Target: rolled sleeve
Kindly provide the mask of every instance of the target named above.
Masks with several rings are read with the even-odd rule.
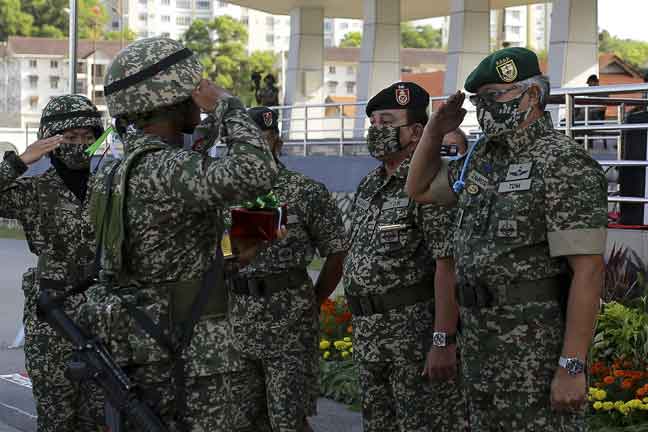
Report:
[[[449,162],[446,160],[442,160],[441,167],[439,171],[432,181],[429,187],[428,193],[432,198],[435,204],[447,206],[454,205],[457,201],[457,197],[451,186],[449,168]]]
[[[452,226],[452,221],[454,220],[455,208],[450,208],[442,207],[436,204],[429,204],[420,206],[419,216],[426,244],[435,259],[450,257],[453,255],[452,242],[453,233]]]
[[[340,211],[333,197],[323,184],[314,184],[313,189],[309,196],[311,203],[309,207],[312,211],[310,217],[309,232],[321,257],[325,257],[337,253],[346,251],[346,234]]]
[[[575,146],[565,149],[563,153],[548,164],[545,174],[545,198],[547,237],[551,255],[555,257],[559,256],[600,254],[604,253],[606,244],[607,212],[607,182],[601,167],[582,149]]]

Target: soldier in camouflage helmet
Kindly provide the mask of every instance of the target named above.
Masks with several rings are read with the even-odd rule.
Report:
[[[273,432],[303,432],[312,430],[305,418],[316,414],[316,400],[318,395],[319,359],[318,351],[319,333],[318,311],[320,303],[334,291],[341,277],[345,245],[345,232],[340,213],[332,197],[324,185],[286,168],[280,161],[279,176],[272,189],[279,202],[287,206],[287,237],[260,252],[250,264],[242,269],[238,277],[232,280],[230,301],[231,309],[230,319],[233,324],[235,345],[243,354],[255,360],[264,372],[269,415]],[[265,107],[249,109],[250,116],[260,128],[277,161],[282,145],[277,125],[277,113]],[[313,259],[316,250],[326,261],[314,286],[306,268]]]
[[[266,429],[265,398],[262,378],[254,366],[237,355],[232,348],[229,323],[226,318],[227,302],[220,264],[222,257],[219,246],[223,230],[222,210],[232,203],[251,199],[269,190],[277,172],[271,153],[239,100],[201,78],[202,67],[191,51],[171,39],[151,38],[137,41],[119,53],[108,69],[105,86],[108,107],[125,147],[125,157],[120,163],[108,164],[99,172],[92,198],[92,215],[101,243],[103,284],[82,313],[95,331],[107,342],[117,362],[125,368],[148,402],[160,416],[170,431],[242,431]],[[191,133],[199,123],[201,110],[208,113],[208,123],[228,146],[228,155],[217,160],[197,152],[182,149],[183,133]]]
[[[419,202],[446,203],[457,207],[455,248],[462,333],[460,347],[473,431],[530,430],[581,431],[585,429],[583,405],[586,393],[585,361],[593,333],[603,279],[607,216],[607,183],[600,166],[574,140],[553,129],[550,114],[543,112],[550,87],[547,78],[541,76],[536,55],[523,47],[500,50],[486,58],[467,79],[464,87],[470,92],[484,136],[471,148],[463,159],[445,162],[438,155],[443,135],[457,127],[464,120],[463,93],[456,93],[435,113],[415,154],[408,180],[408,193]]]
[[[368,102],[366,112],[371,121],[367,141],[369,153],[382,164],[360,181],[351,212],[350,248],[344,263],[344,284],[346,297],[351,309],[354,344],[353,355],[359,369],[364,430],[368,432],[394,432],[463,431],[465,418],[463,393],[457,381],[443,381],[433,384],[426,379],[426,355],[432,347],[435,318],[435,288],[451,289],[454,280],[448,236],[451,214],[447,209],[431,205],[418,205],[408,198],[404,189],[412,152],[420,139],[427,119],[428,93],[415,83],[399,82],[381,91]],[[454,331],[449,327],[439,327],[438,348],[449,354],[456,365]],[[457,310],[441,311],[456,316]]]
[[[83,392],[78,384],[71,382],[63,375],[73,347],[56,333],[50,326],[36,316],[36,301],[40,290],[51,290],[57,296],[64,295],[80,281],[86,278],[94,259],[94,233],[90,224],[88,212],[87,187],[90,176],[90,156],[84,152],[103,132],[101,116],[94,105],[85,97],[77,95],[54,97],[43,110],[37,141],[31,145],[19,156],[12,152],[5,153],[4,160],[0,165],[0,217],[17,219],[23,226],[31,252],[38,256],[38,267],[30,270],[23,276],[26,367],[32,382],[38,417],[38,432],[96,430],[96,423],[102,421],[101,403],[96,391]],[[28,166],[45,156],[49,155],[52,167],[39,176],[20,178],[27,170]],[[73,295],[65,300],[65,311],[72,316],[84,299],[84,295]]]

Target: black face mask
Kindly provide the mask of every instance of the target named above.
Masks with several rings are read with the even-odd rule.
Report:
[[[50,160],[57,173],[62,179],[64,183],[68,188],[80,201],[84,202],[87,194],[87,190],[90,173],[90,167],[79,169],[72,169],[67,166],[64,161],[58,158],[54,153],[50,153]]]

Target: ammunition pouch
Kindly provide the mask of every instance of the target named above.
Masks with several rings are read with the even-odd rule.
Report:
[[[393,289],[384,294],[363,296],[359,296],[347,295],[346,298],[351,311],[354,316],[366,316],[376,314],[382,314],[391,310],[413,305],[434,299],[434,285],[432,280],[430,280],[414,285]]]

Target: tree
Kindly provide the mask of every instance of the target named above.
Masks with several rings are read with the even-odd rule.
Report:
[[[182,43],[196,53],[204,67],[204,76],[216,84],[230,91],[242,99],[246,104],[251,105],[254,100],[254,94],[251,76],[253,71],[276,74],[275,66],[276,56],[271,52],[256,52],[248,56],[247,49],[248,32],[243,24],[229,16],[219,16],[208,22],[196,19],[182,37]]]
[[[415,27],[409,23],[402,23],[401,28],[401,46],[405,48],[419,48],[438,49],[442,48],[442,33],[440,29],[436,29],[429,25],[419,26]]]
[[[345,34],[344,38],[340,41],[340,47],[346,48],[353,47],[361,47],[362,36],[361,32],[354,31]]]
[[[643,67],[648,61],[648,42],[629,39],[621,39],[615,36],[610,35],[608,31],[604,30],[599,34],[599,52],[610,52],[616,54],[625,61],[637,67]]]
[[[31,33],[33,22],[33,18],[28,14],[22,11],[21,7],[20,0],[0,0],[0,40],[6,40],[9,35],[26,36]]]
[[[130,29],[126,27],[123,31],[113,31],[107,32],[104,36],[104,40],[120,41],[123,37],[124,42],[131,42],[135,40],[137,36],[135,32]]]

